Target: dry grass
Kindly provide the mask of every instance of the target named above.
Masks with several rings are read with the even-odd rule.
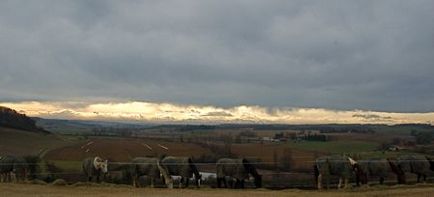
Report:
[[[288,196],[325,196],[349,196],[353,197],[364,196],[434,196],[434,189],[433,185],[401,186],[382,188],[372,188],[355,190],[339,191],[313,191],[297,190],[293,189],[276,191],[263,189],[253,190],[237,190],[215,189],[210,189],[206,188],[202,189],[162,189],[140,188],[140,189],[123,186],[110,185],[97,187],[91,186],[58,186],[42,185],[20,184],[0,184],[0,196],[86,196],[170,196],[176,196],[180,197],[187,196],[201,196],[218,197],[222,196],[227,197],[233,196],[240,197]]]
[[[43,150],[47,150],[69,145],[73,144],[75,142],[68,141],[61,138],[55,135],[49,135],[13,129],[8,128],[0,127],[0,155],[6,155],[10,154],[15,155],[23,155],[36,154]]]

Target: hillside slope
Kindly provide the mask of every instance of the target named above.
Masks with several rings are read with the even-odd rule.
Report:
[[[24,114],[19,113],[16,111],[12,109],[6,107],[0,106],[0,125],[1,127],[5,127],[17,129],[27,131],[33,132],[50,133],[36,126],[36,122],[32,119],[28,117]]]
[[[0,127],[0,155],[27,155],[36,154],[43,150],[48,150],[69,145],[74,143],[74,141],[65,140],[55,135],[42,133],[38,132],[30,132],[26,130],[21,130],[3,127]]]

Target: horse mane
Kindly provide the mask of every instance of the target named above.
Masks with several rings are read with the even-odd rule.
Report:
[[[196,164],[195,166],[191,158],[189,156],[188,161],[189,165],[195,176],[198,178],[200,177],[200,174],[196,166]]]
[[[167,168],[165,167],[167,166],[161,165],[159,160],[157,160],[157,166],[162,176],[163,176],[166,183],[167,184],[172,181],[172,179]]]
[[[397,175],[399,185],[400,184],[402,184],[406,182],[405,178],[405,174],[399,167],[395,162],[388,158],[387,160],[392,171]]]

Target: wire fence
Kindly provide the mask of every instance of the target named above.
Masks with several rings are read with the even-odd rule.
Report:
[[[207,165],[214,165],[219,164],[216,162],[197,162],[193,163],[166,163],[163,165],[189,165],[193,164],[198,166]],[[156,164],[152,162],[108,162],[108,165],[129,165],[150,164]],[[284,162],[268,162],[260,161],[258,162],[249,162],[249,164],[256,165],[264,165],[283,164],[287,164]],[[0,166],[5,165],[15,165],[19,166],[34,165],[39,165],[41,164],[23,163],[4,163],[0,161]],[[358,160],[355,162],[360,163],[383,163],[386,161],[382,160]],[[330,163],[344,163],[348,162],[346,160],[338,159],[327,159],[326,161]],[[399,162],[429,162],[428,160],[420,159],[413,159],[409,160],[402,160]],[[325,161],[308,160],[310,161],[303,160],[302,161],[298,161],[296,162],[307,163],[312,163],[312,164],[320,162],[324,162]],[[241,163],[239,163],[233,162],[235,163],[228,162],[223,163],[226,165],[236,165]],[[302,158],[307,158],[305,157],[295,157],[291,159],[295,160]],[[80,161],[70,161],[75,163]],[[393,162],[397,162],[394,160],[390,161]]]

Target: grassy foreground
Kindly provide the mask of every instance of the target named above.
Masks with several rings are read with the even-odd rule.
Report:
[[[216,189],[205,188],[199,189],[160,189],[142,188],[138,189],[125,186],[62,186],[44,185],[22,184],[4,184],[0,184],[0,196],[87,196],[153,196],[157,197],[170,196],[178,196],[176,197],[191,196],[228,197],[232,196],[241,197],[253,197],[276,196],[331,196],[350,196],[354,197],[361,196],[420,196],[434,196],[434,185],[428,184],[413,186],[401,186],[359,189],[340,191],[335,190],[327,191],[314,191],[296,190],[296,189],[276,191],[263,189],[253,190],[238,190]]]

